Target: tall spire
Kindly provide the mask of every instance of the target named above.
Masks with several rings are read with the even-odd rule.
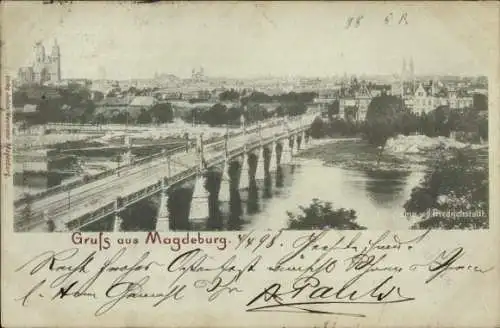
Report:
[[[54,43],[52,49],[51,56],[54,57],[59,57],[60,55],[60,51],[57,41],[57,39],[54,39]]]

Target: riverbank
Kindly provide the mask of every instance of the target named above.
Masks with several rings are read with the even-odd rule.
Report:
[[[336,138],[334,139],[318,139],[313,142],[310,148],[303,151],[298,154],[299,158],[317,159],[322,161],[325,166],[333,166],[345,169],[369,170],[384,171],[407,171],[418,170],[420,167],[394,154],[387,153],[383,152],[377,166],[377,162],[379,155],[379,150],[368,144],[363,140],[359,138]]]
[[[399,136],[389,139],[384,149],[380,155],[379,149],[369,144],[360,138],[331,138],[315,139],[311,144],[310,148],[299,153],[298,157],[303,158],[318,159],[323,161],[324,165],[350,169],[357,169],[381,171],[416,171],[421,170],[430,164],[435,160],[436,151],[440,150],[461,149],[469,148],[480,153],[488,154],[488,144],[477,144],[463,143],[450,138],[441,137],[431,138],[423,135],[409,136]]]

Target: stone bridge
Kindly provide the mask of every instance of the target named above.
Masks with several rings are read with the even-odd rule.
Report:
[[[218,196],[220,201],[229,201],[230,181],[229,169],[231,161],[239,161],[241,166],[238,188],[248,189],[250,178],[264,178],[265,170],[274,171],[279,163],[289,163],[295,149],[299,149],[308,143],[309,136],[307,132],[316,114],[306,114],[299,117],[270,120],[248,129],[244,127],[237,133],[223,137],[218,140],[206,141],[200,135],[195,146],[184,146],[139,160],[119,169],[104,173],[84,181],[75,182],[69,185],[59,186],[27,199],[22,199],[15,202],[14,224],[16,231],[76,231],[92,223],[109,216],[114,216],[115,230],[119,230],[121,223],[120,213],[127,207],[155,194],[160,194],[160,206],[156,229],[160,231],[169,231],[168,195],[167,191],[175,185],[192,177],[196,179],[189,216],[190,221],[204,220],[209,217],[208,200],[209,192],[205,189],[206,169],[223,163],[224,167]],[[257,156],[257,165],[254,177],[250,176],[248,156],[252,153]],[[269,165],[265,165],[264,154],[265,148],[270,157]],[[279,146],[281,152],[276,151]]]

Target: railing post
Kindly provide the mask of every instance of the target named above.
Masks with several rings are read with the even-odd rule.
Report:
[[[198,160],[198,167],[200,171],[204,170],[204,152],[203,147],[204,149],[203,140],[203,133],[200,133],[197,140],[197,146],[196,148]]]
[[[114,232],[118,232],[122,231],[122,223],[123,221],[120,215],[119,208],[119,198],[116,198],[114,206],[115,206],[114,213],[114,223],[113,230]]]
[[[190,221],[197,221],[207,219],[209,216],[209,202],[208,204],[209,193],[206,189],[206,180],[202,170],[197,175],[192,197],[189,218]]]
[[[274,137],[272,143],[271,141],[270,154],[269,171],[273,171],[277,169],[277,144],[275,136]]]
[[[170,225],[168,205],[168,187],[165,181],[165,177],[160,180],[161,187],[160,190],[160,202],[158,211],[158,215],[156,225],[156,231],[166,232],[170,230]]]
[[[168,176],[170,179],[171,175],[171,155],[170,153],[167,157],[167,164]]]

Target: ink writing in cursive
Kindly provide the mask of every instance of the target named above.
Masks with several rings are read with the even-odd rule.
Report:
[[[383,304],[405,302],[414,300],[416,298],[403,296],[400,287],[394,285],[392,281],[394,276],[390,275],[370,287],[362,287],[360,281],[363,275],[358,275],[337,287],[325,285],[316,277],[304,277],[299,279],[292,283],[292,287],[288,289],[283,287],[281,283],[274,283],[270,285],[247,303],[248,312],[262,311],[271,309],[278,310],[281,308],[288,308],[297,312],[304,313],[339,314],[359,317],[363,317],[365,314],[357,313],[341,313],[335,312],[328,308],[324,310],[317,307],[334,304]],[[260,302],[260,300],[261,305],[253,305]]]

